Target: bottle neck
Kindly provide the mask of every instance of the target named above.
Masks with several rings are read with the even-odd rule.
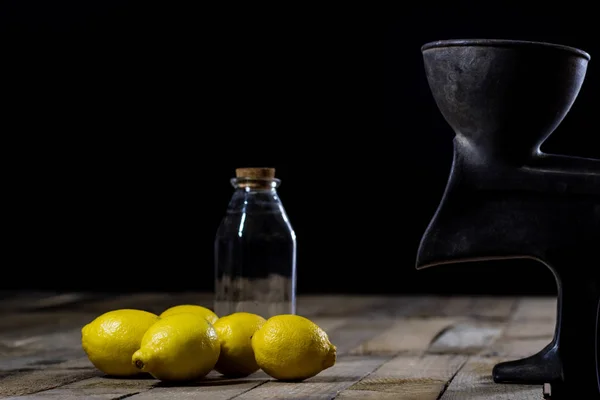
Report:
[[[230,181],[235,189],[228,208],[230,212],[240,212],[257,213],[266,212],[270,213],[275,212],[283,212],[283,208],[276,189],[279,185],[279,181],[274,179],[245,179],[235,178]]]
[[[280,184],[280,180],[275,178],[234,178],[230,181],[235,190],[254,191],[274,191],[278,188]]]

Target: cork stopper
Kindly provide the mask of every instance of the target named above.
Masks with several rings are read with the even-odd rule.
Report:
[[[273,179],[275,176],[275,168],[238,168],[235,170],[237,178],[256,179]]]
[[[269,190],[278,187],[280,182],[279,179],[275,178],[275,168],[237,168],[235,171],[237,176],[231,180],[233,187],[239,188],[260,190],[265,189]]]

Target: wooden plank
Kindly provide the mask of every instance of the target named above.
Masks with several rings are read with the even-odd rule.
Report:
[[[261,371],[242,379],[225,379],[218,373],[213,371],[204,379],[194,383],[169,385],[149,377],[132,379],[116,378],[109,378],[103,375],[60,386],[53,389],[41,391],[31,395],[14,397],[14,399],[25,400],[44,400],[57,399],[72,400],[84,398],[97,399],[118,399],[126,397],[138,400],[143,399],[166,399],[179,398],[184,399],[188,398],[199,399],[229,399],[265,382],[271,378]]]
[[[88,378],[99,373],[86,358],[81,345],[81,325],[88,320],[89,315],[74,313],[55,312],[41,313],[36,312],[14,315],[7,315],[3,320],[5,330],[0,336],[0,396],[26,394],[59,386],[68,383]],[[24,328],[18,325],[24,321]],[[12,326],[16,328],[7,331]]]
[[[103,293],[72,292],[74,293],[64,293],[49,297],[41,300],[31,307],[32,310],[47,310],[52,309],[69,310],[73,310],[78,307],[83,307],[88,302],[97,301],[101,301],[107,297],[107,295]]]
[[[557,301],[556,297],[528,297],[520,299],[520,300],[513,315],[513,321],[531,321],[543,319],[552,320],[556,320],[557,314]]]
[[[99,313],[122,308],[137,308],[156,313],[160,313],[169,307],[180,304],[198,304],[211,309],[213,308],[213,294],[198,292],[168,293],[141,292],[130,294],[115,294],[97,302],[89,302],[81,307],[86,310]],[[298,299],[298,314],[310,317],[320,316],[325,317],[336,317],[360,314],[369,309],[385,304],[388,298],[379,296],[362,296],[330,295],[324,296],[300,295]]]
[[[509,318],[513,313],[517,305],[517,298],[511,297],[469,296],[471,297],[461,296],[460,297],[452,296],[450,297],[442,297],[440,300],[440,306],[437,312],[439,316],[458,317],[466,317],[478,319],[505,320]]]
[[[91,366],[87,360],[81,359],[67,361],[53,365],[48,365],[35,369],[28,369],[20,373],[11,373],[6,375],[0,379],[0,397],[7,396],[16,396],[34,393],[49,389],[55,388],[70,383],[101,375],[102,373]]]
[[[12,397],[11,400],[54,400],[99,399],[122,399],[150,389],[157,381],[153,379],[112,379],[104,377],[96,377],[64,385],[57,388],[23,396]]]
[[[503,324],[484,323],[473,321],[456,324],[447,330],[440,334],[438,338],[432,343],[427,352],[431,354],[476,354],[485,349],[497,340],[503,332]]]
[[[374,307],[362,316],[374,319],[380,318],[385,319],[410,318],[423,318],[439,316],[440,300],[433,296],[389,296],[385,302],[378,307]]]
[[[173,388],[162,387],[143,392],[127,398],[133,400],[171,400],[175,399],[180,400],[229,400],[241,395],[266,382],[267,381],[256,381],[239,379],[226,383],[212,383],[204,385],[172,387]]]
[[[85,311],[66,311],[15,313],[6,316],[0,320],[0,371],[4,377],[0,384],[3,392],[20,394],[25,389],[36,391],[43,390],[90,377],[98,373],[88,361],[81,347],[81,327],[99,315],[103,310],[89,311],[88,308],[94,309],[101,303],[80,304]],[[149,304],[149,300],[157,304],[166,304],[170,301],[178,301],[185,298],[185,296],[165,301],[163,293],[155,295],[124,296],[115,300],[125,306]],[[83,357],[87,363],[86,370],[71,370],[61,367],[63,362]],[[111,308],[116,302],[104,302],[102,307]],[[56,305],[60,302],[47,301],[46,306]],[[23,383],[15,378],[22,375]],[[54,367],[44,373],[48,366]]]
[[[556,321],[553,319],[540,319],[538,320],[515,320],[510,322],[503,335],[504,337],[511,338],[534,339],[547,339],[551,340],[553,338],[556,325]]]
[[[96,302],[89,302],[81,305],[81,309],[99,315],[105,312],[114,310],[127,308],[140,309],[159,314],[171,306],[182,304],[197,304],[212,309],[213,307],[213,296],[211,293],[193,292],[169,293],[141,292],[140,293],[124,294],[115,294]]]
[[[527,298],[520,301],[513,317],[502,336],[488,347],[481,352],[479,355],[493,357],[520,358],[529,356],[536,353],[552,341],[556,323],[556,313],[554,308],[556,305],[556,299],[550,298]]]
[[[35,351],[45,350],[51,347],[55,349],[74,348],[79,348],[81,343],[81,324],[75,324],[75,326],[47,333],[28,335],[24,335],[17,332],[17,334],[5,334],[0,337],[0,342],[11,348],[19,349],[26,348]]]
[[[349,387],[373,371],[390,358],[384,357],[361,357],[347,356],[339,359],[336,365],[322,372],[316,376],[299,383],[280,382],[272,380],[240,395],[234,399],[239,400],[287,399],[318,399],[329,400],[333,398],[340,392]]]
[[[400,400],[437,400],[450,380],[467,360],[467,356],[453,355],[427,355],[423,357],[400,355],[385,363],[378,369],[341,393],[336,399],[353,399],[357,398],[366,399],[394,398]]]
[[[503,338],[492,344],[489,348],[483,350],[479,355],[486,357],[503,357],[509,359],[516,359],[530,356],[540,351],[550,343],[551,338],[523,338],[525,339],[517,338],[513,339]]]
[[[145,391],[127,398],[134,400],[167,400],[178,399],[185,400],[190,399],[197,400],[226,400],[234,398],[264,383],[272,379],[267,375],[261,371],[244,378],[234,379],[228,379],[224,378],[219,374],[213,371],[204,379],[190,384],[175,386],[163,385],[159,383],[149,391]]]
[[[336,346],[338,356],[345,355],[365,342],[376,336],[390,327],[394,322],[388,319],[382,320],[373,320],[361,318],[349,318],[345,323],[339,326],[328,335],[331,342]]]
[[[543,298],[525,298],[520,300],[512,319],[503,335],[508,338],[539,339],[548,339],[548,342],[553,337],[556,326],[557,313],[556,310],[556,298],[541,297]]]
[[[19,335],[33,335],[59,331],[60,330],[72,328],[76,326],[82,326],[93,319],[96,315],[95,313],[83,312],[59,311],[52,312],[48,311],[37,311],[33,312],[29,312],[5,314],[0,319],[0,334],[3,338],[8,335],[13,337]]]
[[[101,300],[60,294],[36,299],[29,303],[30,311],[6,313],[0,321],[0,396],[26,396],[14,398],[44,400],[53,399],[72,400],[81,398],[102,399],[132,398],[136,400],[177,398],[190,399],[317,398],[330,399],[339,394],[338,399],[428,399],[444,390],[443,378],[453,369],[444,369],[444,362],[463,360],[469,354],[478,353],[466,363],[449,385],[442,399],[528,399],[530,389],[541,399],[542,388],[535,386],[496,385],[491,380],[491,370],[497,362],[519,358],[536,353],[551,340],[556,316],[556,300],[552,298],[499,299],[487,298],[419,296],[415,297],[343,296],[310,296],[304,306],[313,321],[324,329],[338,348],[338,361],[335,366],[302,383],[286,383],[273,380],[260,371],[251,377],[227,381],[214,371],[206,380],[190,385],[170,387],[152,379],[130,380],[106,378],[89,363],[80,346],[80,328],[103,311],[118,308],[139,308],[158,313],[172,305],[203,301],[205,306],[211,306],[211,294],[187,293],[173,295],[168,293],[137,293]]]
[[[10,371],[26,369],[33,369],[56,364],[72,359],[86,357],[81,345],[81,337],[80,328],[76,328],[68,331],[52,333],[46,335],[34,336],[9,340],[4,339],[3,343],[2,358],[0,358],[0,371]]]
[[[297,313],[310,318],[317,316],[327,316],[331,317],[340,316],[346,317],[354,315],[363,315],[365,311],[371,310],[385,305],[389,298],[378,296],[321,295],[319,296],[308,295],[304,296],[298,296]]]
[[[410,317],[417,318],[440,317],[458,317],[465,318],[469,317],[483,319],[499,319],[501,320],[509,318],[516,308],[517,299],[513,297],[492,297],[480,296],[476,297],[460,296],[401,296],[399,297],[390,297],[386,303],[380,308],[372,310],[368,315],[370,317],[405,318]]]
[[[310,317],[311,321],[318,325],[322,329],[330,336],[333,332],[341,327],[348,322],[348,318],[340,317],[321,317],[317,316],[311,318]]]
[[[369,390],[345,390],[338,395],[334,400],[414,400],[427,399],[427,397],[406,397],[407,393],[381,392]]]
[[[450,384],[442,396],[440,400],[512,400],[516,399],[523,400],[538,400],[542,399],[542,386],[532,385],[517,385],[497,384],[492,381],[492,370],[494,365],[507,359],[473,357],[468,360],[452,380]]]
[[[80,349],[66,350],[51,348],[47,350],[39,353],[34,353],[23,355],[4,357],[0,358],[0,372],[5,375],[38,369],[43,369],[50,365],[54,365],[79,358],[86,355]]]
[[[80,328],[99,314],[87,312],[64,312],[15,314],[9,325],[20,327],[26,326],[26,330],[10,331],[1,337],[2,349],[11,354],[5,354],[0,363],[3,367],[3,375],[10,378],[2,381],[7,385],[4,389],[7,394],[16,394],[31,393],[42,390],[49,396],[69,396],[82,390],[78,381],[99,374],[85,358],[86,370],[80,369],[74,374],[61,368],[60,364],[67,360],[85,356],[80,346]],[[352,346],[364,338],[370,338],[379,331],[377,328],[392,323],[388,321],[383,323],[364,325],[358,329],[350,329],[337,336],[341,351]],[[314,320],[327,332],[333,332],[335,341],[335,330],[348,323],[347,319],[339,317],[315,317]],[[163,301],[162,293],[158,296],[134,296],[127,305],[138,304],[157,304]],[[109,393],[101,393],[97,389],[92,395],[101,398],[110,398],[118,388],[105,387],[101,389]],[[76,385],[61,388],[54,391],[45,390],[76,381]],[[16,371],[23,377],[27,390],[21,386],[21,381],[14,379]],[[39,370],[50,365],[56,367],[46,373]],[[90,304],[85,304],[86,310]],[[104,303],[104,308],[109,303]],[[43,334],[49,331],[55,332]]]
[[[38,369],[48,365],[58,364],[65,361],[85,356],[81,347],[81,326],[89,321],[91,316],[83,314],[43,313],[41,318],[36,312],[32,315],[27,315],[23,329],[19,327],[19,322],[23,321],[22,315],[9,315],[0,320],[4,323],[8,323],[0,333],[0,371],[7,373],[13,371]],[[12,331],[8,330],[12,324],[16,328]]]
[[[4,299],[0,299],[0,311],[15,312],[20,311],[43,310],[47,309],[66,308],[93,299],[98,299],[104,297],[100,294],[88,292],[67,292],[63,293],[47,292],[24,292]]]
[[[443,318],[429,318],[427,319],[407,319],[394,322],[391,327],[371,339],[366,341],[351,349],[350,354],[358,355],[379,354],[395,355],[402,352],[420,354],[428,348],[432,340],[441,332],[455,323],[455,319]]]
[[[52,291],[29,291],[25,292],[17,291],[11,291],[9,292],[3,292],[0,296],[0,311],[5,311],[12,312],[34,307],[41,300],[55,296],[59,293]]]
[[[514,337],[504,335],[491,343],[489,347],[482,350],[480,355],[471,357],[453,379],[441,398],[443,400],[476,399],[505,400],[518,398],[523,399],[541,399],[543,395],[542,385],[517,385],[495,384],[492,379],[492,371],[494,366],[500,362],[524,357],[535,353],[543,348],[549,341],[544,340]],[[518,323],[522,321],[536,321],[533,314],[539,316],[534,310],[552,305],[547,299],[527,299],[518,303],[515,313],[511,319],[510,323]],[[544,317],[536,320],[543,321],[549,319]]]

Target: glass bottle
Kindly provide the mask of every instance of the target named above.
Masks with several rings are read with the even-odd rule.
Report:
[[[223,316],[236,312],[251,312],[267,318],[279,314],[296,314],[296,236],[277,192],[281,181],[275,177],[275,168],[237,168],[235,177],[230,180],[234,190],[226,212],[217,231],[214,246],[215,276],[215,298],[214,309],[217,315]]]

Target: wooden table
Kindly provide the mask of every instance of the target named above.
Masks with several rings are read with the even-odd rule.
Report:
[[[110,379],[92,366],[81,349],[80,328],[103,312],[119,308],[139,308],[158,313],[175,304],[194,303],[211,307],[211,294],[136,293],[128,295],[75,293],[59,294],[39,293],[17,294],[0,292],[0,398],[49,400],[96,399],[207,399],[211,400],[228,399],[394,399],[445,400],[542,399],[542,386],[496,385],[491,379],[492,367],[498,362],[530,355],[541,349],[552,339],[556,309],[556,298],[424,297],[328,296],[299,296],[298,313],[309,317],[324,329],[338,349],[338,358],[335,366],[301,383],[285,383],[272,380],[261,371],[245,379],[225,380],[213,371],[205,380],[189,385],[170,387],[152,379]]]

